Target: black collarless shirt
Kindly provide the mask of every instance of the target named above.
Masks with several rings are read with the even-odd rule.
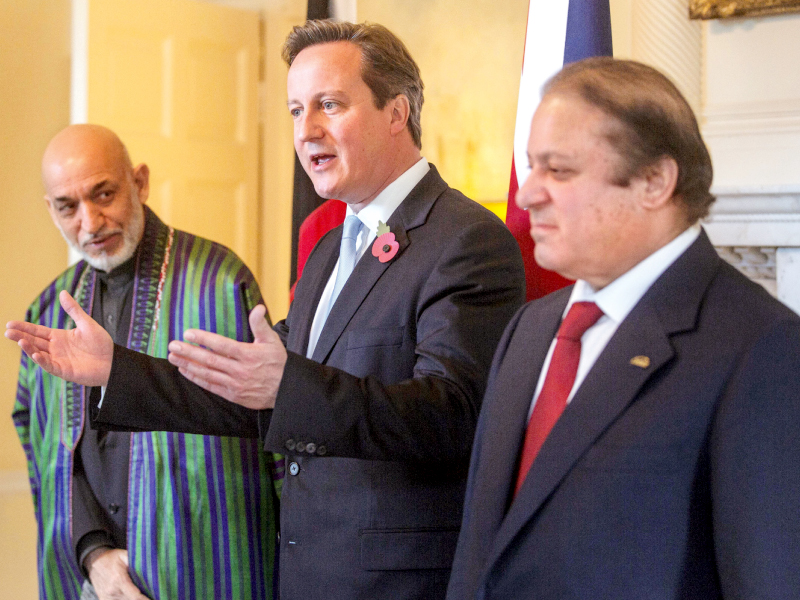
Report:
[[[80,566],[88,553],[99,547],[126,548],[129,464],[130,450],[130,433],[96,430],[89,427],[89,404],[87,401],[84,430],[76,452],[73,474],[73,543]],[[98,271],[91,316],[106,329],[116,344],[127,346],[130,331],[136,258],[135,254],[132,258],[109,273]]]

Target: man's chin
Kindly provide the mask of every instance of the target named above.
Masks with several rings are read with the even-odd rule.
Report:
[[[328,188],[321,185],[318,188],[315,184],[314,188],[317,195],[326,200],[333,199],[338,199],[338,198],[334,190]]]
[[[547,251],[546,247],[543,244],[539,245],[538,242],[534,249],[534,258],[537,264],[542,268],[546,270],[558,272],[563,266],[557,258]]]
[[[112,252],[106,252],[106,251],[90,254],[81,248],[72,247],[77,251],[81,258],[94,268],[101,271],[109,272],[124,263],[134,255],[137,246],[127,240]]]
[[[129,257],[124,257],[121,253],[111,254],[113,255],[104,254],[93,256],[80,251],[81,257],[94,268],[101,271],[109,272],[124,263]]]
[[[309,177],[316,193],[323,199],[338,199],[335,188],[338,182],[331,179],[324,174],[312,173]]]

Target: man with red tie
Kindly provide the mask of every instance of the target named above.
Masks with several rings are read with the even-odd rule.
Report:
[[[691,599],[800,597],[800,435],[800,387],[793,382],[800,367],[800,318],[720,259],[698,223],[711,206],[712,165],[692,111],[675,87],[657,71],[637,63],[600,57],[571,64],[544,86],[543,99],[533,118],[527,152],[532,172],[516,198],[518,205],[528,211],[539,264],[577,281],[574,286],[524,306],[509,324],[496,353],[474,443],[462,526],[448,592],[449,600],[535,598]]]

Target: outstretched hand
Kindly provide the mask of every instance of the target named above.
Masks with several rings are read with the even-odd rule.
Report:
[[[45,326],[25,322],[15,321],[7,322],[5,335],[8,339],[15,341],[34,362],[46,371],[65,380],[88,386],[106,386],[109,379],[113,355],[113,340],[103,327],[86,314],[68,292],[60,291],[59,298],[62,307],[76,324],[76,328],[68,330],[52,329]]]
[[[239,342],[217,334],[195,329],[187,330],[184,335],[186,342],[172,341],[169,345],[169,360],[188,379],[208,391],[247,408],[256,409],[273,408],[287,358],[287,353],[279,337],[269,326],[265,318],[266,306],[258,305],[250,312],[249,321],[254,337],[254,343]]]

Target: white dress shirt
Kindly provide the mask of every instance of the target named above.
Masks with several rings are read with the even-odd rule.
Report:
[[[357,215],[365,227],[360,231],[356,241],[356,265],[364,254],[369,245],[377,236],[377,229],[380,222],[387,223],[392,214],[413,189],[431,169],[425,157],[421,159],[378,194],[369,204],[359,211]],[[309,341],[306,355],[309,359],[313,354],[326,320],[339,266],[338,260],[330,276],[317,307],[309,336]],[[348,204],[345,217],[356,214],[352,207]]]
[[[587,301],[596,303],[604,314],[597,322],[584,333],[581,339],[581,352],[576,378],[567,400],[568,404],[620,325],[653,284],[688,248],[699,236],[701,229],[700,224],[695,224],[682,233],[673,240],[643,260],[627,272],[597,292],[585,280],[577,280],[563,314],[562,319],[575,302]],[[536,401],[543,386],[556,343],[554,338],[544,361],[528,416],[532,413]]]

